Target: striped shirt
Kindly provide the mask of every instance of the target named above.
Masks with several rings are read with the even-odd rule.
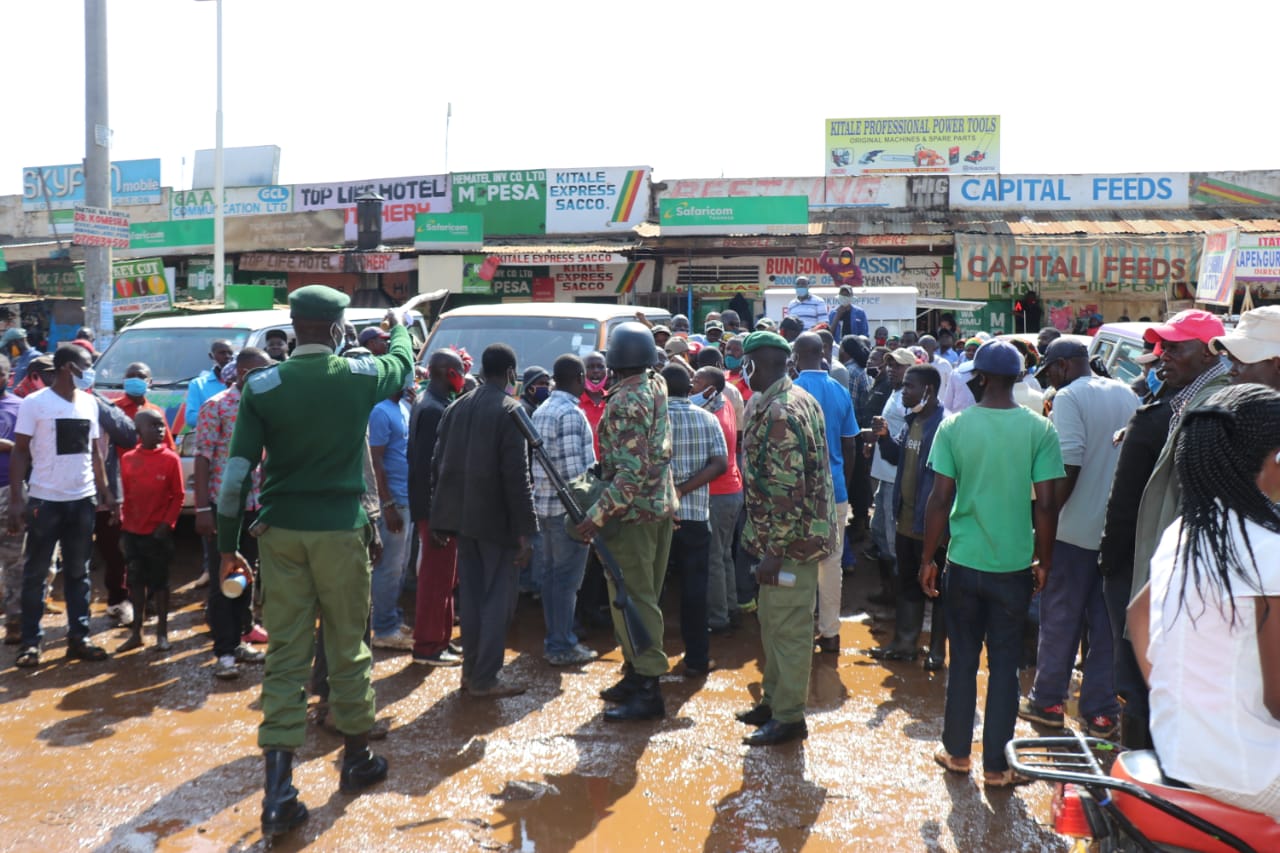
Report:
[[[812,329],[815,325],[827,322],[830,311],[824,299],[811,294],[808,299],[802,300],[797,298],[792,300],[787,306],[785,314],[789,317],[794,317],[802,322],[806,331]]]
[[[587,416],[579,406],[579,398],[563,391],[552,391],[547,400],[537,408],[532,417],[533,422],[543,440],[546,452],[554,467],[564,480],[569,481],[583,474],[596,462],[593,432]],[[536,461],[532,468],[533,493],[535,513],[542,518],[566,514],[552,483],[540,465]]]
[[[722,429],[715,416],[701,408],[692,406],[687,397],[673,397],[668,400],[668,410],[671,427],[672,447],[672,478],[677,485],[687,480],[706,466],[709,457],[729,455]],[[709,521],[709,485],[704,485],[681,497],[677,519],[691,521]]]

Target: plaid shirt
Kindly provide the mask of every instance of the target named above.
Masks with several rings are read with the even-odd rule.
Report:
[[[532,420],[539,434],[543,439],[546,453],[557,471],[567,482],[579,476],[596,463],[592,428],[576,397],[562,391],[553,391],[545,402],[535,410]],[[551,482],[538,462],[532,465],[534,506],[537,516],[548,517],[563,515],[565,511]]]
[[[708,458],[714,456],[727,456],[727,448],[723,432],[715,416],[701,408],[692,406],[687,397],[671,397],[668,402],[668,412],[671,426],[672,446],[672,478],[677,485],[684,482],[706,466]],[[709,520],[709,485],[704,485],[681,497],[677,515],[679,520],[704,521]]]
[[[237,387],[233,386],[207,399],[201,407],[197,416],[194,455],[204,457],[209,460],[209,474],[210,502],[216,505],[228,456],[229,447],[239,408],[241,393]],[[252,476],[252,488],[246,501],[246,510],[260,509],[259,497],[261,484],[261,465],[254,468]]]
[[[1170,421],[1168,435],[1174,436],[1189,403],[1208,384],[1215,379],[1229,372],[1229,366],[1221,360],[1216,364],[1208,369],[1187,386],[1175,394],[1170,402],[1173,415]]]

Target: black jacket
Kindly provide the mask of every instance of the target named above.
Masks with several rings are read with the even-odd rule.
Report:
[[[1099,559],[1102,575],[1122,574],[1133,570],[1137,521],[1140,501],[1167,439],[1173,408],[1166,402],[1159,399],[1136,410],[1126,428],[1107,505]]]
[[[940,403],[930,418],[924,422],[922,429],[921,446],[918,453],[916,479],[916,497],[911,528],[914,534],[923,535],[927,503],[934,483],[934,471],[927,464],[935,434],[946,413]],[[895,520],[901,512],[903,499],[902,495],[903,467],[899,464],[907,438],[918,414],[910,413],[906,415],[906,426],[896,438],[887,435],[879,436],[878,443],[881,455],[885,461],[898,467],[893,490],[893,513]]]
[[[437,396],[428,387],[412,409],[410,417],[408,445],[409,479],[409,498],[410,518],[415,522],[428,520],[430,514],[432,489],[432,458],[436,444],[438,427],[450,400]]]
[[[528,464],[528,444],[509,413],[522,405],[518,400],[508,396],[501,387],[485,384],[449,406],[440,422],[433,457],[434,481],[429,526],[435,531],[516,547],[520,536],[533,536],[537,531]]]

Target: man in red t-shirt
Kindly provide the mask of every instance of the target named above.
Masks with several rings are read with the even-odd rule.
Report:
[[[608,378],[607,368],[603,354],[594,351],[583,358],[585,370],[585,391],[579,399],[579,406],[585,413],[592,429],[596,459],[600,458],[598,428],[606,405],[605,394]]]
[[[710,483],[710,520],[711,538],[708,577],[708,624],[712,634],[725,633],[740,616],[739,601],[733,546],[735,530],[743,504],[743,485],[738,463],[738,438],[740,433],[734,408],[724,396],[726,377],[721,369],[708,366],[698,370],[693,379],[690,403],[704,408],[713,414],[723,431],[728,453],[728,467],[725,473]]]
[[[169,599],[169,565],[174,553],[173,532],[182,508],[185,492],[181,462],[176,452],[161,443],[168,432],[163,413],[143,408],[134,416],[140,443],[121,457],[121,476],[124,498],[121,517],[121,547],[125,557],[134,613],[130,637],[117,649],[117,653],[140,647],[146,594],[149,589],[153,593],[157,615],[157,650],[168,651],[170,646],[167,636],[167,619]]]

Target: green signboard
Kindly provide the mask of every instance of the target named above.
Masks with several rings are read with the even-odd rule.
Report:
[[[545,233],[547,186],[545,169],[523,171],[455,173],[451,176],[453,213],[476,213],[483,214],[484,235],[528,235]]]
[[[163,250],[174,248],[204,246],[211,246],[214,241],[214,220],[210,218],[161,222],[140,222],[131,224],[130,250]]]
[[[415,215],[415,250],[455,250],[478,249],[483,245],[484,231],[484,215],[476,213],[426,213]]]
[[[188,296],[193,299],[202,300],[212,300],[214,296],[214,267],[212,258],[200,258],[189,261],[187,265],[187,284]],[[228,260],[224,265],[224,284],[234,282],[234,264]]]
[[[4,252],[2,248],[0,248],[0,272],[7,271],[7,264],[5,258]]]
[[[957,325],[966,337],[970,337],[980,332],[987,332],[993,334],[1009,334],[1014,332],[1012,303],[1011,299],[991,299],[983,307],[975,309],[963,309],[955,312]]]
[[[499,267],[494,276],[492,283],[492,294],[507,297],[532,297],[534,293],[534,279],[539,278],[549,278],[550,272],[549,267]]]
[[[486,256],[477,254],[464,256],[462,280],[462,294],[492,294],[492,281],[485,280],[480,277],[480,271],[486,260]]]
[[[808,198],[804,196],[778,196],[774,197],[732,197],[681,199],[659,199],[660,226],[664,235],[700,234],[789,234],[808,233]]]

